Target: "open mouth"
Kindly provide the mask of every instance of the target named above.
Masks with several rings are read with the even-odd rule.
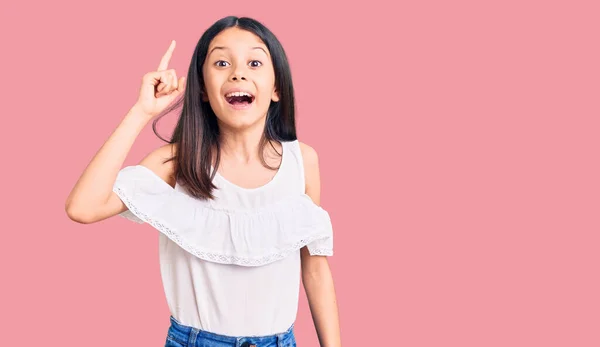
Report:
[[[247,106],[251,104],[254,100],[255,98],[252,94],[245,92],[232,92],[225,95],[225,98],[228,103],[234,106]]]

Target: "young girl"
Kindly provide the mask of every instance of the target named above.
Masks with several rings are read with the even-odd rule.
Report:
[[[284,50],[275,36],[259,22],[248,18],[226,17],[213,24],[201,37],[193,55],[187,78],[178,78],[168,64],[175,46],[173,41],[156,70],[144,76],[138,100],[86,168],[67,199],[66,210],[71,219],[80,223],[93,223],[118,215],[139,223],[148,223],[159,231],[159,257],[164,289],[171,315],[165,346],[230,346],[281,347],[296,346],[293,328],[297,312],[300,278],[302,279],[321,346],[340,346],[340,332],[335,292],[326,256],[333,255],[333,233],[328,213],[319,206],[320,190],[318,159],[315,150],[297,140],[295,125],[295,102],[290,70]],[[175,109],[182,102],[183,107],[171,141],[148,154],[138,165],[121,168],[136,137],[151,119]]]

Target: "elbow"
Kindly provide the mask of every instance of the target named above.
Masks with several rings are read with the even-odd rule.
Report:
[[[94,221],[90,213],[83,211],[75,206],[71,204],[66,204],[65,207],[65,211],[69,219],[77,223],[82,224],[89,224],[94,223]]]

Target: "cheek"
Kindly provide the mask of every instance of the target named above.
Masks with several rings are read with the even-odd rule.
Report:
[[[206,79],[205,80],[205,88],[209,97],[214,98],[219,96],[220,94],[220,89],[218,85],[214,80],[215,79],[208,78]]]
[[[213,93],[216,88],[218,88],[220,77],[218,74],[215,74],[215,71],[211,71],[210,69],[206,69],[203,74],[204,81],[205,87],[209,93]]]
[[[270,100],[273,94],[274,89],[275,91],[274,79],[265,79],[260,82],[261,98],[263,100],[266,102],[270,102]]]

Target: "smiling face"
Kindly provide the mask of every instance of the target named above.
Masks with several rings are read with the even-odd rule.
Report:
[[[260,38],[251,32],[234,27],[223,31],[214,38],[209,46],[207,55],[203,67],[204,82],[207,96],[203,97],[204,101],[208,101],[220,122],[235,128],[247,127],[265,119],[271,101],[279,101],[275,85],[275,74],[269,51]]]

